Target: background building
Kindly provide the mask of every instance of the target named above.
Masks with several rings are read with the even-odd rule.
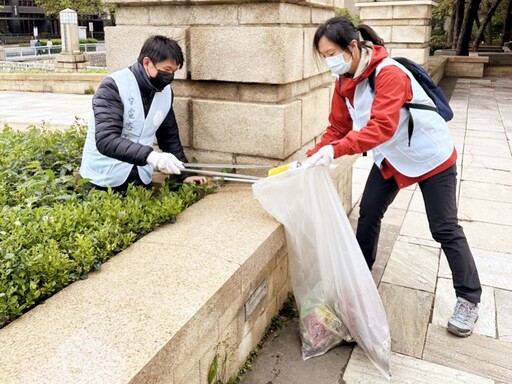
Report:
[[[60,32],[58,18],[46,15],[43,10],[35,4],[35,0],[0,0],[0,43],[5,43],[12,39],[19,40],[27,40],[34,36],[35,32],[41,37],[59,37]],[[79,20],[79,24],[88,27],[91,22],[93,22],[94,34],[102,37],[104,21],[100,15],[80,15]]]
[[[41,8],[37,7],[34,0],[0,0],[0,33],[6,35],[14,34],[19,35],[33,35],[34,31],[35,26],[39,34],[58,34],[58,20],[53,17],[48,17]]]

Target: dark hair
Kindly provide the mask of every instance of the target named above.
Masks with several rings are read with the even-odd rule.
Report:
[[[184,61],[183,51],[176,41],[165,36],[159,35],[155,35],[148,38],[144,43],[139,54],[138,60],[141,64],[144,58],[145,57],[149,57],[154,64],[170,59],[175,60],[179,68],[182,68]]]
[[[334,43],[340,46],[343,50],[347,50],[348,46],[352,40],[358,41],[359,49],[363,43],[359,41],[358,31],[360,32],[363,40],[372,42],[375,45],[379,45],[384,46],[384,42],[372,28],[366,25],[360,24],[357,29],[347,17],[335,17],[328,20],[317,29],[313,40],[313,46],[316,52],[319,53],[319,41],[324,36]]]

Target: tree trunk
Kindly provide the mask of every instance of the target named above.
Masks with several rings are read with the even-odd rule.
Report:
[[[502,34],[501,46],[502,46],[506,43],[512,40],[512,0],[509,0],[506,15],[504,26]]]
[[[447,33],[447,44],[453,46],[454,36],[455,21],[456,15],[456,2],[454,1],[452,5],[452,11],[451,13],[449,25]]]
[[[488,45],[492,45],[493,31],[493,24],[492,19],[490,19],[487,25],[487,29],[486,42]]]
[[[455,49],[457,48],[458,39],[460,34],[461,29],[464,15],[465,7],[465,1],[463,0],[455,0],[454,9],[455,16],[453,34],[453,41],[452,48]]]
[[[492,16],[493,18],[495,13],[496,9],[492,15],[488,22],[486,27],[487,29],[486,39],[485,40],[487,45],[492,45],[493,31],[493,21]],[[488,12],[490,12],[492,7],[492,3],[491,0],[487,1],[488,8]],[[501,3],[501,0],[499,0],[498,3]]]
[[[459,36],[457,44],[456,53],[457,56],[469,56],[469,46],[471,38],[472,27],[477,16],[481,0],[470,0],[469,5],[464,15],[464,18]]]
[[[490,6],[486,15],[477,32],[475,40],[473,42],[472,49],[476,51],[478,50],[480,43],[483,39],[484,31],[485,28],[488,24],[491,25],[490,22],[495,12],[501,1],[502,0],[496,0],[495,3]],[[492,38],[492,34],[491,36],[492,31],[489,32],[490,38]]]

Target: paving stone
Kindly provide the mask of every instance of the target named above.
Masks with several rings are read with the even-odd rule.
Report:
[[[486,109],[479,108],[475,108],[475,105],[479,107],[481,105],[472,103],[469,104],[468,117],[469,120],[477,120],[481,122],[491,119],[501,120],[501,117],[499,113],[499,108],[494,99],[491,103],[482,104]]]
[[[438,248],[439,250],[440,246],[439,243],[435,242],[433,239],[429,240],[430,239],[424,239],[416,237],[401,235],[397,238],[397,241],[405,242],[413,244],[416,244],[433,248]]]
[[[398,384],[430,384],[434,383],[451,384],[459,384],[463,383],[472,384],[493,384],[494,381],[483,377],[451,368],[392,352],[391,357],[392,376],[391,383]],[[343,377],[343,383],[350,384],[387,384],[390,382],[386,379],[376,370],[360,348],[356,346],[351,356],[347,367]]]
[[[416,190],[414,193],[410,202],[409,210],[422,213],[425,213],[425,205],[423,200],[423,196],[420,190]]]
[[[457,151],[457,153],[462,153],[464,150],[465,143],[464,142],[464,136],[462,135],[453,135],[452,133],[452,140],[455,147]]]
[[[356,167],[358,168],[353,168],[353,181],[359,184],[365,185],[369,174],[369,170],[364,168]]]
[[[391,207],[401,209],[408,209],[413,193],[412,191],[403,189],[405,190],[400,191],[393,202],[390,206]]]
[[[459,202],[459,219],[473,222],[477,221],[512,226],[512,199],[507,202],[500,202],[462,197]]]
[[[451,279],[439,278],[437,284],[432,323],[446,328],[447,323],[453,312],[456,301],[456,296]],[[479,311],[479,318],[475,325],[474,332],[478,334],[496,338],[496,306],[494,298],[494,288],[483,285],[483,289]]]
[[[432,240],[432,236],[429,228],[427,219],[426,214],[410,211],[408,211],[405,217],[400,233],[401,235],[423,239]]]
[[[452,119],[448,124],[450,131],[450,132],[461,131],[466,132],[466,126],[465,122],[454,122]],[[450,103],[452,108],[452,110],[454,113],[454,115],[461,117],[461,113],[455,109],[452,103]]]
[[[508,291],[497,289],[496,288],[495,292],[497,315],[497,328],[498,338],[501,340],[512,341],[512,291]]]
[[[367,152],[367,156],[360,156],[354,164],[354,169],[358,168],[363,169],[365,169],[369,171],[372,167],[374,163],[372,154]]]
[[[299,319],[293,319],[282,329],[270,334],[250,372],[246,374],[242,382],[244,384],[261,384],[266,383],[279,384],[302,383],[338,383],[353,348],[353,344],[347,344],[335,348],[323,355],[303,361],[301,353],[301,344],[299,336]]]
[[[423,356],[424,360],[472,373],[495,380],[502,381],[508,383],[512,382],[512,343],[505,341],[494,339],[476,334],[471,335],[469,338],[461,338],[451,334],[443,327],[431,324],[429,326]]]
[[[353,211],[357,211],[357,214],[359,211],[359,205],[362,194],[364,190],[364,184],[353,183],[352,186],[352,201]]]
[[[512,157],[501,157],[497,160],[496,157],[490,156],[470,154],[464,154],[463,159],[464,163],[464,167],[469,168],[469,167],[486,168],[494,170],[512,171]]]
[[[377,253],[377,257],[372,269],[372,276],[376,284],[379,285],[386,267],[394,245],[398,236],[400,228],[399,226],[383,224],[381,228],[381,233],[380,235]]]
[[[490,184],[507,185],[512,186],[512,175],[509,171],[494,169],[483,169],[474,167],[463,168],[462,173],[461,180],[468,180],[481,182]]]
[[[472,248],[472,253],[479,272],[481,284],[507,290],[512,290],[512,279],[510,278],[512,275],[512,255],[509,253],[503,253],[480,249],[476,248]],[[439,274],[440,277],[449,278],[451,279],[451,273],[446,258],[443,254],[440,261]]]
[[[464,154],[479,155],[497,157],[510,158],[510,149],[505,141],[496,139],[480,138],[469,137],[464,139]],[[496,159],[497,163],[500,160]]]
[[[471,138],[486,138],[493,139],[506,140],[506,135],[504,132],[480,131],[470,130],[466,130],[465,126],[464,124],[464,128],[466,136],[466,137]]]
[[[461,181],[460,196],[462,198],[470,198],[493,201],[506,202],[512,202],[512,186],[494,184],[491,191],[489,184],[466,180]]]
[[[467,127],[468,130],[491,131],[496,132],[503,132],[504,126],[500,119],[479,119],[469,120],[468,118]]]
[[[382,281],[387,283],[434,293],[436,283],[439,258],[439,249],[422,246],[420,245],[397,241],[395,244],[386,268]]]
[[[512,249],[512,226],[501,225],[488,223],[476,222],[461,221],[460,224],[464,229],[465,234],[471,247],[488,250],[491,250],[499,252],[510,252]]]
[[[389,207],[386,212],[382,221],[383,225],[384,224],[394,225],[400,227],[403,223],[407,210],[390,207]]]
[[[430,293],[385,283],[381,283],[379,287],[379,292],[388,317],[393,351],[415,357],[420,358],[423,350],[424,342],[433,301],[434,295]]]

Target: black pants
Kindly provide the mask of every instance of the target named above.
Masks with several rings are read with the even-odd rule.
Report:
[[[453,283],[457,296],[475,303],[480,302],[481,287],[475,263],[462,227],[458,224],[456,200],[456,165],[419,183],[425,205],[430,230],[435,241],[439,242],[447,258],[453,277]],[[382,218],[388,207],[399,192],[399,188],[394,178],[384,179],[378,167],[374,164],[370,172],[363,194],[360,206],[360,215],[357,228],[356,237],[370,270],[375,262]]]
[[[129,175],[126,181],[122,184],[116,187],[111,188],[114,192],[118,192],[122,193],[126,192],[127,189],[130,184],[136,186],[142,186],[146,188],[150,188],[152,184],[144,184],[140,178],[138,171],[137,166],[134,165],[131,170]],[[91,188],[107,191],[108,187],[99,186],[89,182],[88,184]]]

